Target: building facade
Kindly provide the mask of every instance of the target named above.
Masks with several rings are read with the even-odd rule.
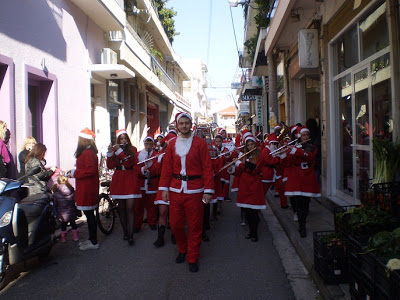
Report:
[[[11,132],[10,149],[15,161],[26,136],[33,136],[48,147],[46,158],[49,165],[57,165],[64,169],[73,168],[78,133],[85,127],[91,128],[96,134],[96,142],[100,151],[105,153],[109,144],[115,142],[115,129],[126,128],[134,145],[141,148],[141,142],[146,135],[164,131],[177,111],[190,111],[191,104],[183,95],[183,81],[189,78],[180,65],[180,59],[175,53],[158,17],[157,11],[152,1],[146,0],[133,1],[113,0],[50,0],[19,3],[12,1],[3,2],[0,16],[0,119],[6,122]]]
[[[399,0],[310,1],[289,0],[291,1],[271,1],[270,20],[266,33],[259,32],[256,56],[263,51],[268,60],[268,68],[259,75],[269,82],[263,89],[268,96],[267,108],[277,119],[289,125],[297,123],[317,125],[316,130],[321,141],[321,178],[323,197],[339,204],[359,204],[362,183],[374,177],[374,156],[372,139],[380,136],[391,137],[395,143],[400,135],[399,118],[400,111],[399,48]],[[255,60],[250,71],[255,72],[259,63]],[[272,118],[267,118],[263,123],[266,128]]]

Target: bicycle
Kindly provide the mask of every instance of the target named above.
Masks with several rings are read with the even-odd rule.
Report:
[[[110,185],[111,181],[107,180],[100,183],[102,188],[103,188],[103,192],[99,196],[99,200],[98,207],[96,210],[96,221],[99,228],[101,232],[107,235],[111,234],[113,230],[117,213],[118,207],[117,202],[109,197]]]

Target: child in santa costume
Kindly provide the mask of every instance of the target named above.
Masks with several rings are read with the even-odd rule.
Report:
[[[289,150],[281,155],[281,159],[285,159],[289,161],[291,167],[285,189],[285,195],[290,196],[294,196],[294,198],[298,216],[300,237],[306,237],[306,222],[309,211],[309,207],[310,197],[321,197],[320,189],[314,168],[315,162],[315,157],[317,153],[317,148],[309,142],[310,134],[309,129],[303,126],[300,130],[300,137],[301,143],[295,146],[291,145],[288,146]]]
[[[98,206],[99,192],[99,183],[98,160],[97,155],[98,151],[94,141],[95,135],[93,131],[87,128],[86,128],[79,133],[79,135],[77,148],[75,153],[76,161],[76,168],[66,173],[67,177],[75,178],[75,186],[76,184],[75,197],[76,205],[77,209],[82,210],[86,216],[89,234],[89,239],[78,244],[81,250],[99,249],[99,245],[97,239],[97,225],[95,217],[95,211]]]
[[[143,197],[140,192],[135,167],[137,162],[137,158],[136,156],[137,150],[131,143],[128,135],[125,129],[116,130],[116,145],[110,145],[108,149],[107,158],[107,168],[111,169],[115,169],[110,186],[110,197],[118,201],[118,211],[124,235],[123,239],[128,241],[130,245],[133,245],[133,232],[135,216],[134,211],[135,203],[136,199]]]
[[[164,159],[159,188],[162,192],[163,201],[170,201],[170,222],[178,247],[179,253],[176,259],[176,263],[180,263],[184,262],[186,257],[191,272],[198,272],[198,266],[199,251],[201,243],[204,208],[204,203],[209,203],[212,199],[212,195],[214,192],[214,183],[212,165],[211,160],[206,142],[199,137],[192,135],[192,119],[189,113],[178,113],[175,118],[176,123],[180,134],[177,138],[169,142]],[[185,228],[185,223],[186,219],[188,226],[188,235],[186,235]]]
[[[261,173],[263,161],[259,148],[257,146],[255,137],[252,135],[248,135],[245,139],[245,144],[244,153],[252,152],[240,160],[236,160],[235,165],[233,165],[229,168],[228,172],[233,174],[239,178],[239,187],[236,205],[244,209],[247,221],[249,225],[250,232],[244,238],[249,239],[254,242],[258,242],[258,232],[257,234],[259,219],[258,213],[259,209],[265,209],[266,207],[265,195],[263,191],[263,186],[261,180]]]
[[[157,153],[154,149],[154,140],[151,136],[147,136],[144,140],[144,144],[145,148],[138,153],[138,160],[139,166],[138,179],[141,191],[142,191],[142,198],[138,200],[135,206],[135,214],[136,218],[135,223],[135,231],[139,232],[143,222],[144,212],[145,208],[147,212],[147,220],[151,230],[157,230],[156,221],[156,207],[154,203],[155,197],[157,193],[158,186],[161,170],[161,165],[157,161]]]

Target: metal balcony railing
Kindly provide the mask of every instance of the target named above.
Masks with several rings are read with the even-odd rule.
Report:
[[[189,108],[191,108],[191,102],[187,99],[181,95],[177,92],[175,92],[175,94],[177,98],[177,100]]]
[[[151,69],[153,73],[157,75],[160,80],[172,91],[175,92],[176,90],[176,84],[174,81],[168,74],[154,56],[150,54],[151,58]]]

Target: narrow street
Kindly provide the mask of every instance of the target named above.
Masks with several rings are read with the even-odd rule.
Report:
[[[69,235],[68,243],[57,243],[52,252],[48,261],[41,264],[34,258],[25,265],[14,266],[7,275],[6,286],[0,293],[0,298],[9,299],[75,299],[125,299],[129,298],[140,299],[243,299],[251,297],[253,299],[295,299],[273,241],[266,222],[261,218],[259,229],[259,242],[254,243],[244,238],[247,228],[240,225],[240,212],[233,202],[224,202],[224,209],[218,220],[212,223],[209,233],[210,242],[202,242],[198,273],[190,273],[187,264],[176,264],[177,247],[169,241],[171,230],[166,231],[167,243],[163,248],[155,249],[152,244],[156,238],[156,231],[151,231],[146,223],[139,234],[135,234],[135,244],[131,247],[122,238],[121,226],[117,224],[111,236],[105,236],[99,231],[100,249],[92,251],[80,251]],[[82,226],[81,238],[87,237],[86,226]]]

